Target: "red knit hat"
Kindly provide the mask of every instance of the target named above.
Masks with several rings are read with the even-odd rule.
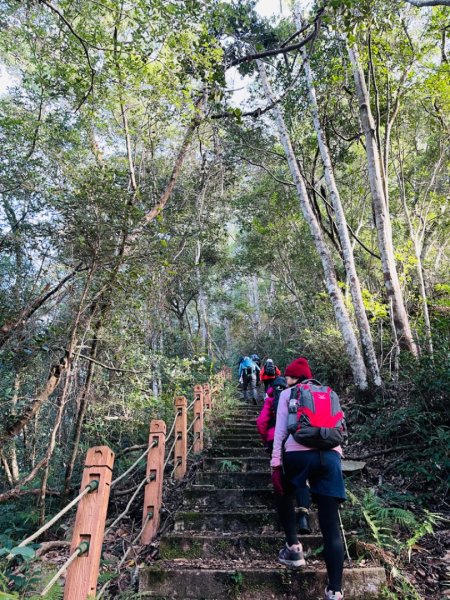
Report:
[[[296,359],[286,367],[284,375],[289,376],[295,378],[299,378],[303,377],[307,379],[312,379],[313,377],[309,364],[306,358],[302,357]]]

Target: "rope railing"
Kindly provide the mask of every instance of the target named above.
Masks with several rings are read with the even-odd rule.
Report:
[[[40,528],[34,533],[24,540],[18,544],[18,547],[23,547],[29,544],[39,537],[43,533],[59,520],[86,495],[98,489],[99,481],[97,480],[93,480],[86,486],[84,490],[80,493],[67,505],[62,509],[51,519]]]
[[[151,420],[149,442],[143,453],[120,475],[112,481],[112,471],[114,463],[114,454],[107,446],[93,447],[88,450],[85,461],[80,493],[38,530],[17,545],[23,547],[31,543],[50,528],[74,507],[78,506],[73,532],[70,556],[54,575],[40,595],[45,596],[62,574],[67,573],[63,600],[84,600],[89,596],[95,595],[103,540],[129,512],[136,498],[145,486],[142,528],[134,538],[116,567],[119,571],[134,544],[140,539],[142,544],[148,544],[154,539],[159,527],[164,473],[172,459],[174,465],[168,478],[183,479],[187,468],[187,458],[191,453],[200,454],[203,450],[204,419],[227,379],[231,379],[231,370],[226,367],[207,384],[194,386],[194,400],[188,405],[185,397],[178,397],[175,401],[175,416],[168,434],[163,420]],[[105,530],[106,519],[110,490],[129,477],[147,457],[146,476],[131,490],[132,494],[125,508]],[[101,589],[97,597],[101,599],[109,584],[109,580]],[[194,408],[193,420],[187,425],[187,414]],[[166,445],[173,435],[173,441],[167,453]],[[83,561],[75,561],[81,555],[85,555]],[[134,446],[130,450],[142,449],[143,446]],[[187,448],[188,438],[193,441]]]
[[[146,476],[140,483],[133,494],[128,503],[125,509],[113,522],[108,528],[104,535],[108,535],[114,527],[116,525],[124,518],[129,511],[134,500],[144,485],[149,482],[153,480],[152,476]]]
[[[170,430],[166,437],[166,442],[167,444],[167,440],[170,439],[170,438],[174,431],[176,422],[176,416],[174,419]]]
[[[192,443],[187,452],[187,456],[189,456],[194,447],[195,443],[196,442]]]
[[[177,460],[173,469],[170,476],[172,479],[176,470],[182,463],[182,461],[181,460]]]
[[[196,416],[187,430],[187,434],[189,434],[194,426],[197,420],[198,422],[199,418],[197,415],[197,418]]]
[[[84,554],[89,551],[89,542],[82,542],[74,551],[70,556],[55,574],[48,583],[44,589],[40,594],[41,597],[45,596],[50,590],[62,574],[65,573],[70,566],[75,560],[78,557]]]
[[[175,445],[177,440],[175,439],[168,453],[167,452],[167,457],[164,463],[164,469],[165,469],[170,461],[172,452],[173,452]]]
[[[135,543],[139,540],[150,518],[152,517],[151,513],[148,513],[141,528],[139,532],[133,539],[130,543],[129,547],[124,553],[121,559],[117,565],[116,570],[119,574],[120,569],[123,565]],[[109,579],[102,587],[96,597],[97,600],[100,600],[109,586],[111,582]]]
[[[151,449],[157,445],[154,441],[141,455],[124,473],[111,482],[111,489],[120,481],[126,478],[135,468],[140,462],[141,460],[147,456]]]

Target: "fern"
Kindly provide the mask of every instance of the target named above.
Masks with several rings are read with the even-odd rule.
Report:
[[[426,511],[420,520],[410,511],[397,507],[386,507],[380,498],[371,490],[360,500],[353,493],[349,492],[350,501],[359,508],[364,518],[375,544],[380,549],[376,554],[391,574],[392,578],[391,589],[384,589],[383,597],[390,600],[422,600],[414,586],[400,570],[401,557],[407,555],[410,562],[412,550],[417,542],[425,535],[433,533],[434,527],[442,517],[436,514]],[[405,541],[400,538],[398,528],[405,530],[411,536]]]
[[[220,471],[223,472],[236,472],[240,470],[240,466],[236,464],[229,460],[224,459],[220,463]]]
[[[435,525],[444,518],[436,513],[432,513],[428,511],[426,511],[422,522],[416,529],[411,537],[405,543],[407,551],[408,559],[409,563],[410,561],[413,548],[418,541],[423,537],[428,534],[432,534],[434,530]]]

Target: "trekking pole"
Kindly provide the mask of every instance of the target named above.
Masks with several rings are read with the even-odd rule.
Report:
[[[352,560],[350,556],[346,538],[345,531],[344,529],[340,511],[338,508],[339,521],[340,523],[341,532],[347,557],[349,564],[350,567],[352,567]]]

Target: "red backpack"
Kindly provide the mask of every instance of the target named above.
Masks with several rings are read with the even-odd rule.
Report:
[[[334,448],[343,443],[347,433],[344,414],[341,408],[338,395],[328,386],[322,386],[317,380],[308,380],[298,384],[292,388],[289,404],[288,430],[296,442],[314,449],[326,450]]]

